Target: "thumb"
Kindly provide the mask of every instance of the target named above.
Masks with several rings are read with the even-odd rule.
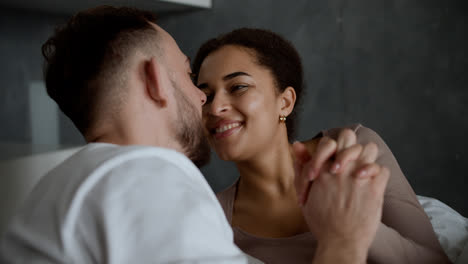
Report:
[[[310,160],[311,157],[308,151],[306,146],[302,143],[298,141],[297,141],[292,144],[292,148],[293,156],[294,160],[297,164],[302,166],[305,163]]]

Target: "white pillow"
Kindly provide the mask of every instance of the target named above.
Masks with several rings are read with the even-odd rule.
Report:
[[[435,199],[422,196],[416,196],[428,216],[440,243],[442,247],[452,262],[455,263],[464,250],[468,251],[468,219],[464,217],[445,204]],[[463,255],[468,254],[465,251]]]

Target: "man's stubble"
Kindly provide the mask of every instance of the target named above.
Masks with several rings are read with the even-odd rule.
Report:
[[[201,167],[209,162],[210,158],[210,147],[203,130],[201,116],[197,114],[197,109],[186,96],[182,93],[181,88],[175,80],[171,80],[174,90],[174,96],[177,102],[177,120],[173,123],[176,138],[184,150],[184,154],[198,167]]]

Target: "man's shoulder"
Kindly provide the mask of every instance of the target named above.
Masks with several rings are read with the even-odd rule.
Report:
[[[198,181],[203,177],[200,172],[188,158],[179,152],[170,149],[146,146],[120,146],[109,144],[96,143],[94,144],[89,144],[81,150],[48,173],[38,185],[38,190],[50,189],[55,186],[61,196],[74,195],[79,191],[81,193],[87,193],[96,188],[102,188],[112,190],[118,189],[120,185],[123,189],[128,182],[144,181],[151,177],[156,177],[162,182],[169,178],[172,182],[194,179]]]
[[[193,163],[184,155],[174,150],[158,147],[133,145],[129,146],[119,146],[111,144],[96,143],[94,144],[89,144],[82,150],[65,162],[63,165],[67,165],[67,161],[70,165],[88,165],[92,167],[107,167],[111,168],[126,162],[135,162],[137,163],[144,160],[151,159],[163,163],[170,163],[181,167],[194,168]]]
[[[75,154],[44,176],[29,194],[18,213],[20,218],[24,219],[32,216],[36,218],[49,219],[55,218],[64,226],[73,226],[84,208],[88,208],[88,204],[97,207],[107,205],[112,208],[116,203],[110,203],[113,199],[121,200],[126,198],[118,196],[124,193],[129,196],[140,197],[153,196],[170,198],[176,188],[180,190],[195,189],[199,192],[207,191],[209,187],[198,169],[184,155],[172,150],[160,148],[140,146],[119,146],[108,144],[90,144]]]
[[[186,182],[198,181],[203,183],[203,177],[198,169],[183,155],[173,150],[155,147],[137,146],[120,146],[99,143],[88,145],[76,153],[45,175],[30,193],[24,205],[26,211],[34,207],[43,207],[49,210],[55,210],[64,218],[75,210],[79,210],[85,201],[97,195],[102,198],[127,190],[132,186],[151,184],[157,189],[172,186]],[[155,184],[157,180],[160,184]]]
[[[128,172],[129,168],[140,172],[141,173],[152,170],[152,173],[157,173],[153,169],[158,166],[176,167],[188,174],[200,173],[199,171],[187,157],[180,153],[174,150],[164,148],[147,146],[119,146],[111,144],[97,143],[89,144],[81,150],[66,160],[48,173],[45,178],[51,178],[56,182],[67,177],[66,182],[69,182],[73,178],[84,180],[84,178],[98,178],[111,173],[118,174],[121,169]]]
[[[35,189],[9,229],[8,236],[8,253],[13,259],[16,253],[22,254],[30,249],[43,249],[46,240],[48,251],[58,252],[55,259],[102,259],[100,253],[112,249],[125,249],[129,256],[148,254],[162,261],[179,258],[181,254],[190,259],[202,259],[213,253],[213,249],[204,245],[212,243],[222,248],[216,251],[221,256],[238,255],[239,251],[232,245],[232,234],[213,193],[199,171],[185,156],[172,150],[134,146],[125,147],[89,145],[77,153],[51,172],[46,180]],[[34,234],[27,248],[13,241],[24,241],[30,234]],[[95,252],[81,251],[89,245],[103,249]],[[151,255],[159,248],[166,254]],[[199,243],[188,243],[184,241],[206,241]],[[28,219],[41,219],[41,221],[28,221]],[[86,239],[86,245],[83,244],[81,238]],[[152,241],[142,244],[138,241]],[[89,261],[77,261],[82,264]],[[102,223],[104,228],[100,229]]]

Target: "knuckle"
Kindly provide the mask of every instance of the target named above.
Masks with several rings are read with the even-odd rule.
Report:
[[[374,152],[378,152],[378,148],[377,144],[373,142],[369,142],[368,144],[367,142],[366,148],[368,151],[374,153]]]
[[[327,157],[332,151],[333,153],[335,149],[337,144],[336,141],[330,138],[329,139],[322,143],[320,147],[319,145],[317,152],[317,155],[322,158]]]
[[[338,152],[336,155],[335,160],[337,161],[341,161],[345,159],[349,156],[350,153],[349,150],[343,150],[345,151]]]
[[[337,143],[334,139],[330,138],[325,142],[324,146],[329,147],[336,146]]]
[[[383,175],[390,175],[390,171],[387,167],[383,166],[382,165],[381,170]]]
[[[384,167],[383,170],[383,174],[386,180],[387,182],[390,176],[390,170],[388,168]]]
[[[355,134],[354,131],[348,128],[343,129],[340,133],[339,136],[347,137],[351,137],[356,135]]]
[[[378,175],[379,171],[379,165],[378,165],[374,163],[370,163],[372,164],[368,164],[367,170],[368,170],[371,177],[376,177],[374,176]]]
[[[318,147],[320,147],[327,143],[327,141],[331,140],[331,138],[326,136],[323,137],[319,140]]]
[[[363,150],[363,146],[360,144],[356,144],[354,145],[350,148],[350,152],[354,155],[359,155],[361,154]]]
[[[357,143],[353,145],[353,148],[357,150],[362,150],[363,148],[362,144]]]
[[[355,142],[357,137],[354,131],[348,128],[344,129],[340,132],[339,137],[346,141],[348,141]]]
[[[374,168],[376,171],[380,171],[381,170],[381,166],[379,164],[375,163],[371,163],[371,164]]]
[[[362,146],[358,144],[356,144],[351,147],[344,150],[338,153],[337,158],[337,159],[342,160],[352,159],[353,158],[360,154],[362,150]]]

